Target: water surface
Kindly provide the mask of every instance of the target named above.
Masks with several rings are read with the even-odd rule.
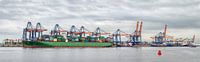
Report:
[[[200,48],[181,47],[157,47],[155,48],[153,47],[135,48],[131,47],[113,48],[23,48],[17,47],[13,48],[9,47],[0,47],[0,62],[200,62]],[[162,51],[162,56],[157,56],[157,51],[160,50]]]

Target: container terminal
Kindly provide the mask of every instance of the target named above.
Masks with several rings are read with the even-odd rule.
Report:
[[[23,30],[23,34],[22,39],[23,47],[105,47],[122,46],[141,46],[143,45],[142,40],[141,31],[142,33],[142,26],[143,22],[139,22],[139,20],[136,25],[136,29],[134,33],[132,34],[125,33],[125,32],[119,29],[118,29],[113,33],[111,33],[107,32],[99,27],[95,28],[97,29],[93,31],[95,32],[90,31],[86,28],[83,26],[82,26],[79,28],[78,28],[74,25],[73,24],[69,30],[67,30],[63,29],[59,24],[56,24],[50,32],[50,34],[43,34],[44,31],[48,31],[39,23],[37,23],[35,29],[33,26],[31,22],[28,22],[26,27]],[[129,42],[128,39],[126,42],[122,42],[122,37],[128,37],[130,38]]]
[[[174,36],[167,35],[167,33],[168,25],[165,25],[164,30],[163,32],[160,32],[156,35],[152,37],[149,37],[154,40],[150,45],[154,47],[171,47],[175,46],[180,47],[188,46],[192,47],[196,47],[196,45],[194,43],[195,39],[195,35],[191,38],[190,39],[188,38],[182,39],[184,38],[174,38]]]
[[[18,40],[10,39],[5,39],[1,46],[6,47],[182,47],[189,46],[196,47],[195,43],[194,45],[195,36],[194,34],[193,38],[188,40],[186,39],[180,38],[182,39],[176,39],[172,36],[167,35],[167,33],[168,25],[165,25],[164,30],[164,32],[161,32],[154,36],[151,37],[149,37],[155,41],[150,42],[146,42],[142,41],[142,34],[143,22],[139,21],[138,20],[135,29],[133,33],[127,33],[119,29],[118,29],[114,32],[113,33],[107,32],[99,27],[98,26],[94,32],[90,31],[86,28],[83,26],[82,26],[79,28],[78,28],[74,25],[73,24],[69,30],[67,30],[63,29],[59,24],[56,24],[50,32],[49,34],[43,34],[43,33],[48,30],[44,28],[41,23],[37,23],[35,27],[33,26],[31,22],[28,22],[26,26],[23,30],[23,32],[22,39],[16,39]],[[125,37],[129,39],[127,40],[122,40],[122,37]]]

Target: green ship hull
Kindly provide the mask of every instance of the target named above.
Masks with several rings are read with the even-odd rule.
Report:
[[[23,41],[23,47],[112,47],[112,43],[108,42],[102,42],[104,43],[96,42],[47,42],[41,41],[43,42],[31,41]]]

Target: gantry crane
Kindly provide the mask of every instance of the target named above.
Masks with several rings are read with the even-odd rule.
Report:
[[[72,25],[70,29],[70,31],[68,31],[67,36],[69,40],[74,41],[78,41],[78,36],[80,36],[80,30],[79,29],[74,26],[76,25]]]
[[[129,36],[131,35],[124,32],[119,29],[117,29],[117,31],[112,34],[113,43],[116,44],[121,44],[122,42],[122,38],[121,40],[122,36],[130,37]]]
[[[61,35],[61,32],[67,32],[67,31],[63,29],[58,25],[60,24],[56,24],[53,29],[52,31],[51,29],[51,36],[54,36]]]
[[[36,36],[37,40],[41,40],[42,38],[42,36],[44,31],[47,31],[47,29],[43,29],[45,28],[39,23],[37,23],[36,25],[35,34],[35,38]]]
[[[143,22],[140,22],[140,28],[139,25],[139,21],[137,21],[136,28],[135,32],[130,36],[131,38],[131,42],[134,44],[140,44],[142,41],[142,30]]]
[[[53,40],[55,42],[67,42],[68,40],[67,41],[66,36],[63,36],[63,33],[67,32],[67,31],[63,29],[58,25],[60,24],[56,24],[53,29],[54,30],[51,30],[50,42],[51,41]]]
[[[34,29],[31,22],[28,22],[26,28],[23,29],[23,40],[28,41],[32,41],[34,37]]]
[[[172,36],[168,36],[167,33],[167,29],[168,25],[165,25],[164,32],[161,32],[156,35],[157,36],[151,37],[150,38],[154,39],[154,43],[161,44],[164,42],[170,42],[167,40],[175,38]]]
[[[78,28],[75,27],[75,25],[72,25],[69,32],[68,31],[67,36],[73,37],[77,37],[77,36],[79,33],[80,32]]]
[[[83,26],[82,25],[79,31],[81,31],[79,33],[81,38],[82,36],[82,38],[87,36],[85,35],[87,34],[91,35],[93,33],[91,32]]]
[[[95,38],[96,40],[94,41],[99,41],[100,40],[99,36],[100,37],[103,35],[109,35],[110,33],[103,30],[99,27],[95,28],[97,29],[92,33],[92,37],[93,36],[97,37]]]

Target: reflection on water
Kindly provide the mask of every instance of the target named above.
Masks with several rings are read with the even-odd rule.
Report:
[[[164,48],[155,48],[151,47],[137,48],[126,47],[120,48],[13,48],[7,47],[9,48],[1,47],[0,48],[0,62],[199,62],[200,60],[200,48],[194,48],[184,47],[178,48],[174,47]],[[157,56],[157,51],[160,50],[162,51],[162,56]]]

